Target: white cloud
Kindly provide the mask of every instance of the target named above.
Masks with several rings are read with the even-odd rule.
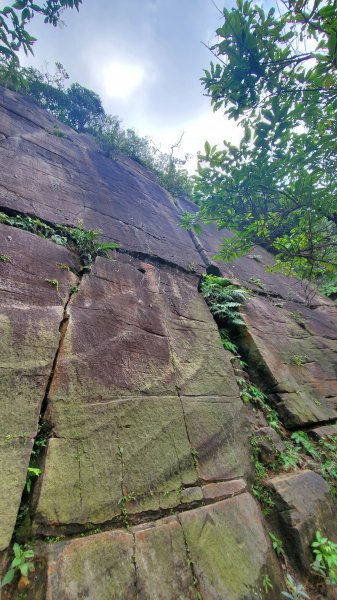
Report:
[[[108,98],[113,98],[126,99],[143,83],[145,75],[145,69],[140,65],[113,61],[102,67],[102,81],[104,92]]]

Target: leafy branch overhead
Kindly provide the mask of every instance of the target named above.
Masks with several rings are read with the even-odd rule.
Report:
[[[82,0],[47,0],[42,4],[38,4],[31,0],[18,0],[11,5],[6,6],[0,10],[0,56],[4,57],[9,60],[14,60],[18,65],[18,59],[16,53],[22,48],[26,54],[34,52],[32,48],[36,39],[27,32],[26,27],[33,18],[35,14],[41,14],[44,18],[44,23],[49,23],[56,27],[60,21],[61,15],[64,9],[69,8],[76,8],[78,11]]]
[[[327,277],[337,269],[337,184],[336,177],[337,137],[336,119],[337,107],[337,5],[332,1],[284,0],[282,13],[263,9],[249,1],[238,0],[235,8],[223,11],[224,22],[217,31],[218,40],[210,49],[215,59],[204,73],[202,82],[214,110],[222,110],[241,125],[243,136],[238,147],[226,141],[223,148],[212,147],[206,142],[204,151],[199,157],[198,173],[195,180],[195,198],[200,210],[192,225],[198,220],[216,223],[220,229],[226,227],[236,233],[230,240],[224,240],[220,254],[223,259],[232,260],[257,244],[264,245],[276,254],[276,267],[304,277]],[[185,225],[191,225],[185,215]]]

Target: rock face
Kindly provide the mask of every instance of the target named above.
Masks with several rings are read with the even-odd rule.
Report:
[[[251,368],[270,390],[270,398],[286,426],[313,425],[313,436],[326,427],[334,436],[336,416],[337,317],[334,303],[319,298],[310,309],[300,283],[265,273],[263,264],[273,259],[263,250],[257,250],[262,259],[244,258],[229,267],[213,262],[220,234],[207,227],[199,240],[179,227],[179,207],[142,167],[128,160],[113,161],[105,157],[90,138],[76,134],[23,97],[0,88],[0,211],[12,217],[25,215],[57,228],[57,223],[102,231],[103,240],[118,242],[122,248],[98,259],[86,270],[76,251],[14,226],[0,224],[0,368],[0,465],[2,475],[0,501],[0,564],[5,574],[12,559],[12,540],[28,541],[34,549],[35,570],[27,586],[22,580],[4,588],[4,599],[16,598],[16,584],[23,598],[39,600],[182,599],[225,600],[279,599],[285,587],[282,570],[271,545],[264,517],[250,490],[253,477],[250,444],[253,419],[241,400],[230,353],[224,350],[216,325],[198,289],[200,275],[210,264],[255,292],[246,309],[247,330],[240,341]],[[305,573],[310,565],[310,543],[317,527],[323,530],[334,509],[323,478],[309,470],[273,477],[271,484],[276,500],[274,526],[294,540],[292,560]],[[266,426],[259,430],[282,452],[285,447],[274,431]],[[325,530],[337,541],[337,533],[333,526]]]

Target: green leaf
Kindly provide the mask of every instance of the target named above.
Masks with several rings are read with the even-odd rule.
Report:
[[[3,578],[1,582],[1,587],[3,587],[11,583],[12,583],[13,580],[15,575],[15,569],[9,569]]]

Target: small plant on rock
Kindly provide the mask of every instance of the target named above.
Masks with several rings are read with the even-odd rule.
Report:
[[[24,577],[28,578],[29,573],[34,569],[34,564],[29,560],[34,558],[34,551],[26,546],[22,548],[18,543],[14,543],[13,549],[14,553],[14,558],[12,561],[9,569],[2,580],[1,587],[3,587],[11,583],[18,572]]]
[[[59,280],[55,279],[45,279],[45,281],[57,289],[58,292],[59,283]]]
[[[233,354],[239,357],[239,353],[238,348],[234,342],[232,342],[230,338],[229,333],[226,329],[222,328],[219,331],[222,343],[224,348]]]
[[[200,288],[213,316],[231,325],[243,326],[245,324],[240,314],[239,310],[249,297],[249,291],[234,284],[229,280],[225,278],[212,275],[205,275],[202,279]]]
[[[294,365],[295,364],[297,366],[302,367],[304,363],[305,359],[305,357],[301,355],[298,355],[294,354],[291,359]]]
[[[337,544],[330,540],[326,537],[322,537],[320,531],[316,531],[316,539],[311,545],[312,551],[315,556],[315,560],[311,565],[313,570],[324,578],[327,584],[333,585],[337,585]]]
[[[278,458],[278,462],[281,467],[286,471],[297,468],[301,464],[302,460],[299,447],[294,445],[290,440],[284,440],[285,450],[279,454]]]
[[[265,575],[264,575],[262,583],[263,588],[267,594],[272,588],[273,590],[273,585],[271,581],[269,576],[267,574]]]
[[[279,539],[276,535],[271,532],[269,532],[269,537],[270,537],[273,548],[275,551],[276,555],[280,558],[284,556],[284,552],[282,540]]]
[[[290,600],[301,600],[303,599],[310,600],[310,598],[306,592],[305,592],[302,584],[296,584],[290,574],[288,574],[287,577],[287,585],[288,591],[286,592],[282,592],[282,596],[289,599]]]
[[[33,480],[37,477],[42,473],[42,469],[35,467],[28,467],[27,471],[26,486],[27,493],[29,494],[30,492]]]

